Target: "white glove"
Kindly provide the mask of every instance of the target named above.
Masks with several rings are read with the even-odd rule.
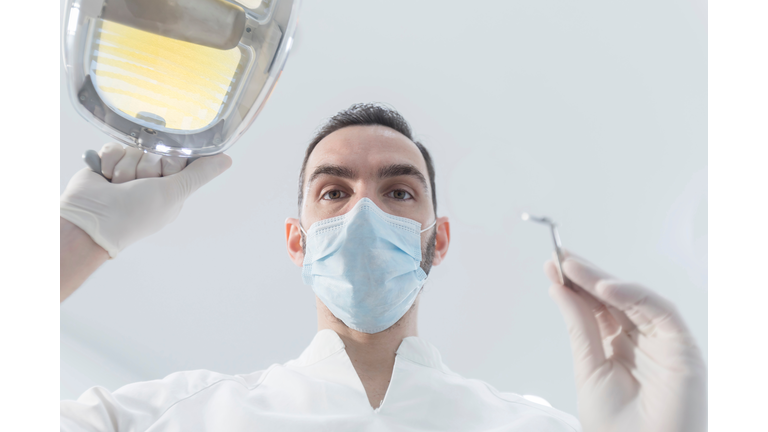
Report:
[[[550,296],[556,301],[566,321],[571,341],[578,397],[578,413],[584,431],[595,432],[658,432],[707,431],[707,371],[700,351],[674,305],[651,290],[638,285],[619,281],[583,259],[568,254],[563,264],[563,271],[578,287],[575,293],[561,284],[556,268],[551,261],[547,263],[546,273],[555,284],[550,289]]]
[[[186,159],[163,157],[113,143],[105,145],[99,153],[102,160],[102,172],[111,182],[88,168],[84,168],[73,176],[61,197],[60,206],[61,217],[73,223],[84,231],[113,258],[127,246],[158,231],[177,217],[186,198],[200,187],[231,167],[231,158],[224,154],[200,158],[185,168]]]

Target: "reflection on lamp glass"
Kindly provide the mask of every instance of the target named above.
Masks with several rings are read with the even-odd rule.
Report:
[[[263,0],[237,0],[237,2],[241,4],[247,8],[253,9],[257,8],[261,5],[262,1]]]
[[[79,17],[80,9],[80,4],[73,4],[71,9],[70,14],[67,30],[68,34],[74,35],[76,32]]]

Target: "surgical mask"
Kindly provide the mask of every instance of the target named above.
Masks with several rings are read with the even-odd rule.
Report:
[[[299,0],[66,0],[62,33],[63,57],[67,80],[66,86],[76,111],[90,123],[120,142],[155,154],[188,158],[213,155],[225,151],[246,131],[266,103],[279,77],[291,48],[298,18]]]
[[[376,333],[387,329],[399,320],[413,304],[428,275],[419,267],[422,259],[420,234],[432,228],[437,221],[422,231],[420,222],[384,213],[371,199],[363,198],[347,214],[316,222],[305,232],[306,238],[305,258],[303,264],[303,283],[313,286],[313,291],[332,313],[350,328],[365,333]]]

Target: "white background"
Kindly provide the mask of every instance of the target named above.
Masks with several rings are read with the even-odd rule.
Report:
[[[548,283],[541,268],[553,249],[546,228],[520,221],[521,211],[547,215],[560,222],[563,244],[619,277],[643,283],[676,303],[706,355],[707,351],[707,14],[705,1],[673,0],[624,3],[604,1],[391,2],[327,1],[305,1],[294,48],[274,94],[254,125],[229,152],[235,162],[230,170],[191,197],[177,220],[161,232],[130,247],[99,270],[61,306],[61,398],[75,398],[93,384],[113,390],[129,382],[160,378],[174,371],[203,368],[231,374],[254,371],[297,357],[315,333],[314,297],[285,253],[283,221],[296,215],[297,175],[306,144],[321,121],[355,102],[379,101],[391,104],[405,116],[436,161],[438,214],[451,217],[452,242],[446,262],[435,268],[421,300],[420,335],[439,349],[447,366],[466,377],[482,379],[500,390],[542,396],[559,409],[576,415],[576,397],[568,339],[562,318],[547,294]],[[108,139],[73,112],[61,75],[61,191],[74,172],[83,167],[80,156],[85,149],[97,149]]]

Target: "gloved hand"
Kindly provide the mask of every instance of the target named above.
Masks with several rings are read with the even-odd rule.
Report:
[[[556,301],[566,321],[571,341],[578,395],[578,414],[585,432],[640,432],[706,431],[707,427],[707,372],[701,353],[692,336],[674,305],[654,292],[639,285],[620,281],[583,259],[569,253],[563,264],[563,271],[578,287],[576,293],[562,285],[553,261],[546,262],[545,271],[554,284],[550,289],[550,296]]]
[[[177,217],[186,198],[200,187],[231,167],[231,158],[224,154],[200,158],[185,168],[186,159],[163,157],[113,143],[105,145],[99,153],[102,160],[102,172],[111,182],[88,168],[84,168],[73,176],[61,197],[60,215],[83,230],[113,258],[127,246],[158,231]]]

